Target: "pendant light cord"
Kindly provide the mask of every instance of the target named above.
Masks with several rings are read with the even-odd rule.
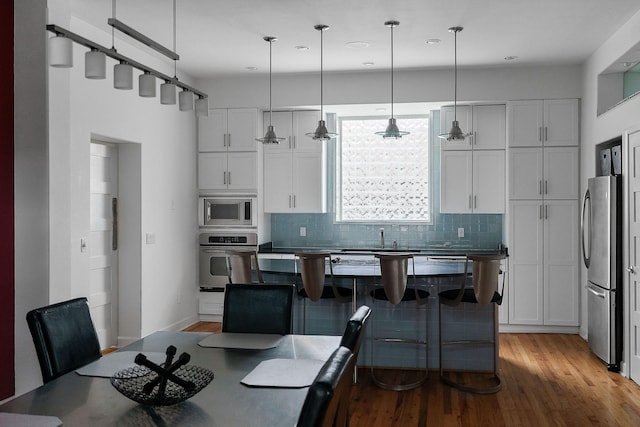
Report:
[[[273,39],[269,40],[269,105],[270,117],[269,124],[271,127],[272,123],[272,47]]]
[[[390,24],[391,34],[391,118],[394,118],[394,59],[394,49],[393,32],[394,24]]]
[[[173,48],[174,54],[176,51],[176,9],[177,11],[176,4],[176,0],[173,0]],[[177,79],[177,60],[174,59],[174,78]]]
[[[321,47],[320,68],[321,73],[320,80],[320,93],[321,107],[321,111],[320,120],[323,120],[323,66],[323,35],[324,29],[320,29],[321,39],[321,44],[320,49]]]
[[[454,30],[454,121],[457,121],[457,34],[458,30]]]
[[[115,28],[113,25],[111,30],[112,40],[112,50],[116,51],[115,46]],[[116,19],[116,0],[112,0],[112,18],[115,19]]]

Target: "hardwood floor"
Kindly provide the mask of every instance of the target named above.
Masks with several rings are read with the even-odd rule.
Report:
[[[500,334],[500,370],[503,386],[501,391],[492,395],[479,395],[462,392],[440,383],[437,371],[430,372],[429,380],[420,388],[402,393],[379,389],[371,381],[368,368],[360,368],[357,382],[352,390],[350,427],[413,426],[564,426],[640,426],[640,386],[618,374],[608,372],[602,363],[589,351],[586,343],[578,335],[546,334]],[[221,324],[200,322],[186,330],[219,332]]]

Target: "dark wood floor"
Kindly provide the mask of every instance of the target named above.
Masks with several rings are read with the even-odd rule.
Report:
[[[585,342],[578,335],[548,334],[500,334],[500,370],[504,388],[494,395],[477,395],[459,391],[440,383],[437,372],[430,372],[430,379],[421,387],[412,391],[398,392],[382,390],[372,383],[367,369],[359,369],[358,383],[352,389],[350,427],[403,426],[536,426],[640,426],[640,386],[618,374],[608,372],[601,362],[589,351]],[[220,323],[199,323],[186,330],[220,332]]]

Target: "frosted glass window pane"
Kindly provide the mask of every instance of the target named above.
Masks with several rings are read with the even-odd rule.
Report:
[[[336,193],[337,221],[358,221],[375,222],[386,221],[431,222],[429,187],[429,122],[427,117],[398,117],[398,125],[401,130],[411,133],[398,139],[385,139],[374,132],[386,129],[389,119],[355,118],[341,118],[341,143],[338,156],[338,187]]]

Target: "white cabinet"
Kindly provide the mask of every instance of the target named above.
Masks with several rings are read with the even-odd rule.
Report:
[[[198,158],[198,184],[200,189],[215,190],[252,191],[256,191],[257,187],[256,160],[257,156],[257,152],[201,152]]]
[[[198,144],[200,152],[221,151],[256,151],[257,117],[257,109],[250,109],[213,109],[209,111],[209,116],[205,117],[198,117]]]
[[[445,213],[505,213],[505,150],[453,150],[441,152],[441,199],[440,212]]]
[[[577,326],[579,321],[578,276],[579,257],[578,242],[578,200],[551,200],[547,201],[523,200],[510,202],[509,217],[510,254],[508,307],[510,324],[562,326]]]
[[[476,150],[489,149],[504,149],[506,145],[506,108],[504,104],[498,104],[496,105],[465,105],[457,107],[457,117],[463,132],[471,134],[463,141],[451,141],[441,140],[441,150],[465,150],[472,149]],[[450,128],[454,117],[454,110],[453,106],[446,106],[441,108],[440,112],[441,122],[441,133],[447,132]]]
[[[509,198],[513,200],[536,199],[577,199],[579,195],[579,156],[578,147],[548,147],[543,148],[510,148],[509,153]]]
[[[579,141],[579,103],[577,99],[559,99],[555,100],[537,100],[509,101],[508,106],[508,134],[509,146],[514,147],[537,146],[577,146]]]
[[[198,117],[198,185],[201,190],[228,191],[257,191],[257,148],[256,144],[257,124],[257,109],[211,109],[208,117]]]
[[[273,112],[272,121],[276,134],[287,139],[277,145],[265,145],[264,150],[264,210],[268,213],[323,213],[326,209],[323,143],[312,139],[304,134],[315,131],[319,117],[319,112],[313,111]],[[265,112],[264,123],[266,128],[269,123],[269,112]]]

